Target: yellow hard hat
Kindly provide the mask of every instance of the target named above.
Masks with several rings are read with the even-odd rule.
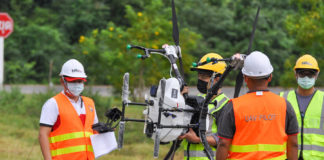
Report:
[[[212,62],[202,65],[196,67],[192,67],[191,69],[192,71],[199,70],[206,70],[216,72],[221,74],[225,71],[226,67],[226,63],[224,61],[220,61],[214,64],[211,64],[214,62]],[[223,59],[223,57],[216,53],[208,53],[202,57],[199,62],[199,63],[207,61],[208,57],[209,59],[214,58],[219,59]]]
[[[301,56],[296,62],[296,64],[294,68],[294,70],[299,69],[313,69],[319,71],[320,71],[319,66],[318,68],[318,64],[315,58],[312,56],[308,54]]]

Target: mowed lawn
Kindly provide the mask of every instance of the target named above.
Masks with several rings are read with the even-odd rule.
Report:
[[[8,113],[4,112],[0,117],[0,160],[42,160],[41,152],[38,141],[38,127],[39,119],[34,116],[32,117],[25,115],[12,113]],[[100,160],[148,160],[153,159],[153,140],[146,137],[143,133],[143,124],[141,123],[128,122],[126,125],[126,131],[124,137],[124,145],[123,149],[114,151],[107,155],[97,158]],[[143,118],[142,112],[144,108],[140,107],[128,107],[127,112],[127,117],[138,118]],[[171,144],[166,145],[161,145],[160,150],[159,159],[163,159],[169,149]],[[183,159],[183,150],[179,149],[176,154],[175,159]],[[118,130],[115,131],[117,137]],[[101,119],[101,121],[105,121],[105,119]],[[103,113],[97,113],[100,114],[105,114]]]

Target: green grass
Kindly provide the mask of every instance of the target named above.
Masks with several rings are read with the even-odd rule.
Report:
[[[51,92],[44,94],[23,95],[18,91],[14,91],[10,93],[4,92],[0,92],[0,110],[1,114],[0,119],[0,160],[43,160],[38,141],[39,118],[42,106],[45,101],[57,93]],[[143,133],[143,124],[134,122],[126,122],[126,130],[124,136],[124,145],[123,149],[114,151],[107,155],[97,158],[100,160],[130,160],[128,159],[137,160],[148,160],[153,159],[153,140],[146,137]],[[113,98],[109,98],[101,97],[95,94],[89,96],[93,97],[96,103],[97,113],[99,117],[100,121],[105,121],[104,114],[108,107],[120,106],[120,100]],[[143,118],[142,110],[145,108],[141,107],[128,107],[126,113],[127,117],[134,118]],[[166,145],[161,145],[160,148],[159,160],[165,156],[171,144]],[[183,150],[180,148],[176,155],[175,159],[183,159]],[[117,137],[118,132],[118,128],[115,132]]]
[[[37,138],[38,136],[38,130],[35,126],[35,123],[38,123],[38,119],[27,117],[23,115],[3,114],[0,118],[0,155],[0,159],[5,160],[35,160],[42,159],[40,149]]]

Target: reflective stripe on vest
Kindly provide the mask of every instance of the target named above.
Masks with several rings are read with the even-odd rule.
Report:
[[[248,93],[238,98],[232,99],[236,131],[235,132],[230,149],[228,158],[233,159],[272,159],[282,159],[286,153],[286,145],[288,136],[285,131],[286,111],[286,102],[284,99],[273,93],[268,91],[253,92]]]
[[[56,136],[50,137],[50,139],[49,137],[50,143],[54,143],[66,140],[77,138],[82,138],[84,137],[84,133],[86,137],[90,137],[90,135],[94,134],[90,132],[75,132],[73,133],[69,133]]]
[[[54,150],[51,151],[51,154],[54,158],[54,156],[58,156],[60,155],[72,153],[76,152],[80,152],[84,151],[93,152],[93,150],[92,146],[83,145],[79,145],[79,146],[68,147]]]
[[[229,99],[226,95],[222,93],[223,94],[221,94],[215,98],[212,102],[213,104],[216,100],[217,101],[217,105],[215,106],[212,104],[208,105],[208,116],[207,116],[209,120],[208,127],[206,134],[207,136],[211,136],[213,133],[217,133],[217,126],[215,122],[214,122],[215,120],[212,115],[218,111],[223,108],[228,101]]]
[[[212,99],[212,103],[216,101],[217,101],[217,106],[212,105],[208,105],[209,110],[208,111],[209,114],[212,114],[220,110],[226,103],[229,99],[230,98],[227,98],[225,94],[222,93],[213,100]]]
[[[190,150],[189,153],[190,157],[206,157],[206,153],[203,151],[198,151]],[[188,156],[186,151],[185,153],[184,151],[184,156],[187,157]]]
[[[204,150],[204,146],[200,143],[196,144],[192,143],[190,143],[189,154],[190,160],[209,160],[209,159],[206,154]],[[187,150],[188,141],[186,140],[185,140],[182,142],[184,146],[184,160],[187,160],[188,155]],[[214,154],[216,153],[216,149],[213,147],[211,147],[212,151],[213,151],[212,154]],[[214,159],[216,158],[215,156],[217,155],[213,155]]]
[[[279,156],[274,158],[264,159],[265,160],[283,160],[287,159],[287,158],[286,154]],[[240,160],[238,159],[226,159],[229,160]]]
[[[60,159],[80,159],[80,158],[89,160],[93,160],[94,156],[90,138],[89,136],[93,134],[92,125],[94,121],[94,112],[95,110],[93,101],[89,98],[85,97],[82,97],[86,113],[85,123],[83,124],[79,116],[71,103],[67,97],[62,93],[57,94],[59,95],[54,96],[58,107],[60,118],[60,125],[55,130],[51,131],[49,139],[52,158],[53,160]]]
[[[206,135],[209,136],[213,134],[217,133],[217,126],[215,122],[215,120],[212,115],[211,117],[210,115],[221,110],[225,105],[228,102],[229,98],[223,93],[219,95],[214,99],[211,101],[213,102],[217,101],[217,106],[212,105],[214,104],[209,104],[208,107],[209,110],[208,111],[209,123]],[[190,160],[209,160],[207,157],[206,153],[204,151],[204,147],[201,143],[197,144],[195,144],[191,143],[189,152]],[[182,143],[184,150],[184,159],[187,160],[187,147],[188,143],[185,139]],[[217,150],[213,147],[211,147],[213,151],[215,151]],[[201,95],[204,97],[205,97],[205,95]]]
[[[303,140],[303,157],[305,160],[312,159],[324,159],[324,102],[324,95],[322,91],[316,90],[308,106],[304,117]],[[291,104],[295,112],[298,121],[300,134],[298,134],[298,139],[299,149],[301,149],[301,121],[302,121],[297,98],[296,94],[297,93],[293,90],[286,92],[281,92],[280,95],[288,100]],[[300,154],[300,152],[297,153]]]
[[[263,151],[278,152],[282,152],[286,150],[286,143],[282,144],[284,145],[265,144],[261,144],[249,145],[231,145],[230,151],[231,150],[233,152],[252,152]]]

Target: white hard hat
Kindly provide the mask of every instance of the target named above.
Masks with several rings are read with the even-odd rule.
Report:
[[[263,53],[258,51],[254,51],[249,55],[247,56],[244,62],[244,65],[242,69],[242,73],[247,76],[250,77],[258,79],[259,78],[263,78],[268,76],[273,72],[273,68],[268,57]]]
[[[80,62],[75,59],[71,59],[67,61],[63,64],[61,71],[59,75],[62,76],[74,77],[81,78],[85,78],[87,77],[84,71],[84,67],[83,66]]]

